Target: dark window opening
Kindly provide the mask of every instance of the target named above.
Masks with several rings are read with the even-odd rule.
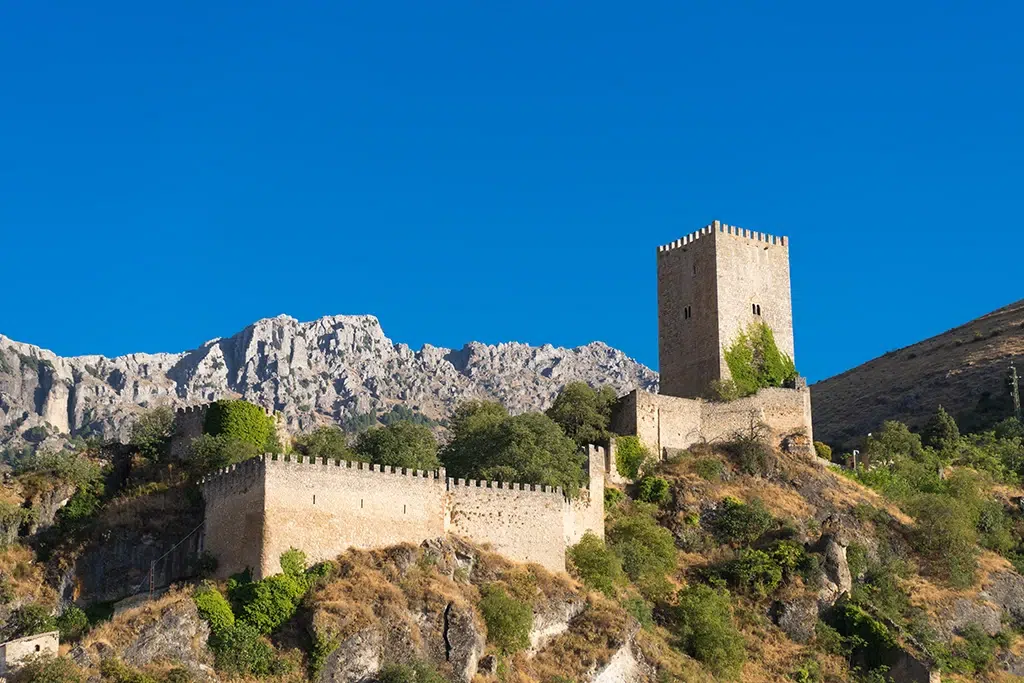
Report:
[[[360,507],[362,510],[363,506],[363,501],[361,498],[360,503]]]
[[[313,503],[315,506],[316,502],[316,496],[317,495],[313,494]]]
[[[684,319],[690,319],[692,316],[692,310],[691,306],[686,306],[683,311],[684,315]]]
[[[406,505],[403,505],[403,514],[406,514]]]
[[[692,270],[694,277],[697,273],[697,265],[695,262],[692,267]]]
[[[41,648],[39,644],[35,645],[35,651],[38,652],[39,652]]]
[[[752,311],[753,315],[758,316],[762,315],[761,314],[761,308],[759,304],[752,304]]]

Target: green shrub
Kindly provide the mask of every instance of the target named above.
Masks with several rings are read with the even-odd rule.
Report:
[[[1003,639],[998,636],[994,637],[990,636],[977,624],[971,623],[959,632],[962,639],[953,643],[950,656],[945,663],[945,668],[953,672],[967,675],[986,672],[994,662],[996,653]]]
[[[197,589],[193,596],[197,609],[201,617],[207,621],[213,634],[223,633],[234,626],[235,618],[228,600],[212,585],[207,584]]]
[[[252,443],[232,438],[226,435],[213,436],[204,434],[193,440],[189,447],[189,452],[186,462],[186,469],[195,480],[224,467],[251,459],[260,455],[260,450]]]
[[[388,466],[422,470],[435,470],[441,465],[437,455],[438,447],[436,439],[428,427],[408,422],[396,422],[387,426],[375,427],[363,432],[358,437],[354,449],[359,458],[373,463]]]
[[[912,531],[911,540],[915,548],[926,560],[933,574],[944,579],[955,587],[969,587],[974,581],[977,565],[977,535],[970,508],[959,500],[950,496],[939,494],[923,494],[916,499],[913,506],[916,522]]]
[[[676,550],[673,536],[669,530],[659,525],[653,517],[640,505],[633,510],[612,522],[607,531],[608,544],[621,560],[624,571],[632,580],[640,582],[656,582],[676,567]]]
[[[815,624],[815,643],[823,652],[839,656],[846,657],[850,654],[843,637],[839,631],[824,622],[820,621]]]
[[[109,657],[102,660],[100,666],[100,672],[103,676],[103,680],[112,683],[157,683],[156,679],[133,668],[124,663],[119,657]]]
[[[280,563],[283,573],[296,577],[302,576],[306,570],[307,566],[307,559],[305,553],[293,547],[280,555]]]
[[[653,625],[653,612],[652,607],[649,602],[640,597],[627,598],[623,603],[623,608],[640,623],[641,627],[648,628]]]
[[[887,652],[896,646],[896,640],[883,623],[873,617],[861,607],[849,602],[841,602],[834,608],[834,619],[836,629],[854,651],[863,654],[871,669],[885,664]]]
[[[60,633],[60,641],[65,642],[77,640],[83,636],[90,628],[89,620],[85,612],[80,608],[74,605],[69,605],[56,620],[56,626]]]
[[[758,539],[775,524],[775,520],[764,506],[761,500],[755,499],[749,505],[730,497],[721,500],[720,505],[710,520],[711,532],[720,543],[726,543],[736,545],[749,545]]]
[[[631,480],[637,479],[644,467],[651,459],[650,453],[637,436],[617,436],[615,446],[616,469],[621,476]]]
[[[415,662],[411,664],[388,664],[381,668],[375,679],[380,683],[446,683],[444,679],[433,666],[425,662]]]
[[[716,482],[721,480],[725,472],[725,465],[719,459],[711,457],[703,457],[694,461],[692,466],[694,471],[698,476],[707,481]]]
[[[607,547],[603,541],[591,532],[587,532],[580,541],[569,549],[569,557],[578,575],[589,588],[599,591],[609,596],[614,595],[617,586],[623,582],[625,577],[619,557]]]
[[[14,683],[84,683],[85,677],[83,673],[73,661],[64,657],[40,656],[33,656],[25,662],[9,679]]]
[[[775,341],[773,332],[769,326],[763,323],[753,323],[744,331],[740,333],[730,346],[724,349],[724,357],[730,370],[731,378],[740,396],[744,396],[756,393],[760,388],[785,386],[795,381],[797,374],[792,358],[780,352]]]
[[[685,652],[702,663],[717,676],[731,676],[739,672],[745,658],[743,637],[732,622],[732,611],[728,592],[716,590],[707,585],[696,584],[679,591],[677,605],[672,611],[672,625]]]
[[[772,544],[768,552],[773,560],[782,570],[784,577],[790,577],[809,569],[813,563],[811,557],[800,543],[790,540],[779,540]]]
[[[526,649],[530,643],[529,637],[533,621],[533,610],[530,604],[512,597],[499,585],[491,584],[482,589],[482,599],[478,605],[487,627],[487,639],[504,654],[511,654]]]
[[[614,508],[620,504],[625,498],[625,494],[620,490],[615,488],[607,487],[604,490],[604,504],[606,511]]]
[[[750,429],[734,434],[731,441],[727,442],[723,446],[735,463],[743,473],[753,476],[770,476],[774,474],[777,466],[777,459],[771,447],[766,440],[766,430],[762,424],[751,424]]]
[[[668,481],[660,477],[649,475],[645,475],[640,481],[637,486],[637,497],[641,501],[661,506],[668,502],[671,498],[671,492],[669,486]]]
[[[255,627],[245,623],[238,623],[220,633],[211,635],[210,646],[214,653],[216,668],[220,671],[241,675],[264,676],[271,674],[278,668],[276,654],[272,646],[263,638]]]
[[[250,444],[260,453],[273,451],[276,440],[276,432],[274,418],[266,414],[262,408],[243,400],[225,400],[214,401],[208,408],[204,424],[204,433],[213,436],[223,436],[230,440]]]
[[[302,579],[286,574],[277,574],[256,582],[241,585],[232,596],[239,606],[238,613],[239,620],[255,628],[259,634],[266,635],[275,631],[295,614],[299,603],[308,588]]]
[[[819,441],[815,441],[813,444],[815,452],[818,457],[830,462],[832,461],[833,452],[831,447],[823,442]]]
[[[52,614],[50,609],[38,603],[28,603],[16,610],[9,620],[8,627],[12,632],[12,638],[19,638],[51,631],[58,630],[56,621]]]
[[[852,542],[847,549],[847,561],[851,576],[855,579],[863,574],[866,570],[868,566],[868,560],[867,549],[860,543]]]
[[[774,592],[782,582],[783,574],[782,568],[770,554],[761,550],[749,549],[743,549],[736,560],[729,563],[727,570],[731,583],[741,591],[763,598]]]

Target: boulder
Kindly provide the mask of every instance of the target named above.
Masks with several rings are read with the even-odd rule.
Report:
[[[1024,577],[1013,571],[1000,571],[991,573],[989,579],[979,597],[990,601],[1006,612],[1016,625],[1024,625]]]
[[[568,630],[571,621],[581,614],[586,607],[586,599],[574,595],[563,599],[546,602],[535,609],[533,624],[530,633],[530,647],[528,651],[528,656],[534,654],[554,637]]]
[[[776,602],[772,611],[773,621],[794,641],[800,643],[807,643],[814,637],[816,625],[819,617],[818,600],[813,596],[802,596],[793,600]]]
[[[140,667],[156,662],[179,663],[190,669],[200,670],[209,663],[209,656],[205,646],[210,633],[208,623],[201,618],[193,601],[186,599],[174,602],[163,608],[157,618],[140,629],[132,641],[120,654],[123,660],[131,666]]]
[[[831,515],[824,521],[822,534],[817,544],[817,550],[823,554],[823,561],[818,577],[819,590],[818,595],[819,608],[831,607],[842,595],[849,593],[852,588],[852,579],[847,559],[847,549],[849,542],[840,518],[835,515]]]
[[[381,633],[375,629],[366,629],[347,638],[325,658],[317,680],[321,683],[362,683],[372,680],[382,665],[381,655],[383,644]]]

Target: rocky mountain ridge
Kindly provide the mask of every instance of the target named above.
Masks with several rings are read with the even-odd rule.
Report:
[[[656,392],[658,374],[600,341],[570,349],[546,345],[538,347],[513,342],[493,345],[472,342],[457,350],[427,345],[417,351],[388,339],[375,316],[328,316],[306,323],[283,315],[258,321],[233,336],[211,340],[195,349],[181,353],[138,353],[112,358],[95,355],[68,357],[0,335],[0,443],[44,437],[42,430],[72,436],[96,435],[125,441],[138,411],[159,405],[190,406],[225,397],[240,397],[280,413],[289,432],[307,431],[322,423],[385,413],[400,404],[435,419],[444,418],[459,401],[476,398],[500,399],[513,413],[545,408],[565,383],[578,380],[610,386],[623,394],[637,387]]]

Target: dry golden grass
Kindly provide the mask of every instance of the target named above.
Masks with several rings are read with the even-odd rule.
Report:
[[[604,667],[618,650],[630,638],[629,618],[617,604],[595,594],[590,596],[587,609],[572,623],[571,628],[553,639],[530,661],[522,653],[515,658],[515,669],[539,680],[548,680],[560,676],[575,680],[585,680],[587,672]]]
[[[110,647],[119,652],[132,642],[141,630],[159,621],[166,610],[184,601],[191,602],[192,588],[176,586],[162,596],[125,611],[90,631],[81,642],[87,650],[98,643]]]
[[[27,602],[36,602],[51,607],[56,607],[58,599],[56,591],[45,583],[45,567],[36,561],[33,551],[27,547],[15,544],[0,550],[0,575],[10,582],[14,595]]]

